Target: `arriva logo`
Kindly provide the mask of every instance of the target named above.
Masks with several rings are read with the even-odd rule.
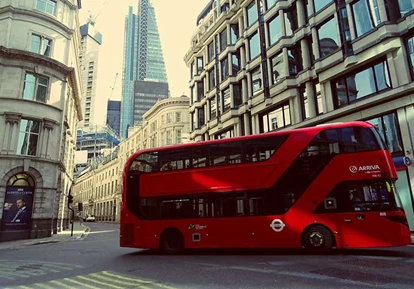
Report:
[[[365,171],[380,170],[380,166],[378,165],[370,165],[366,166],[358,166],[360,167],[354,166],[350,166],[349,168],[350,172],[355,173],[359,172],[360,171]]]
[[[359,169],[355,166],[350,166],[349,169],[352,173],[356,173],[358,170]]]

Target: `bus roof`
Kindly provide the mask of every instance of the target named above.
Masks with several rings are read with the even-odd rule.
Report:
[[[230,142],[245,140],[251,139],[264,138],[275,135],[289,135],[293,134],[310,132],[314,133],[322,130],[339,128],[355,126],[366,127],[373,127],[373,125],[367,122],[361,121],[351,121],[353,122],[334,123],[330,123],[309,127],[300,128],[294,129],[289,129],[278,131],[273,131],[259,134],[244,136],[233,137],[229,138],[201,141],[183,144],[177,144],[160,147],[144,149],[138,151],[134,153],[128,158],[127,162],[131,159],[135,159],[139,154],[154,152],[188,148],[192,147],[203,146],[210,144]]]

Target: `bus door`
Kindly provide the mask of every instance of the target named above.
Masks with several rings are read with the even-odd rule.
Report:
[[[140,219],[141,214],[140,209],[141,208],[139,195],[140,191],[140,185],[141,171],[129,171],[127,176],[126,193],[126,201],[125,203],[128,210],[133,216],[123,215],[124,219],[121,223],[122,229],[122,242],[124,246],[143,246],[142,239],[138,239],[139,236],[144,236],[143,227],[134,225],[135,222],[134,219]]]

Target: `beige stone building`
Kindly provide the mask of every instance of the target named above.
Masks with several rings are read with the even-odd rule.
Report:
[[[189,126],[190,122],[188,110],[189,104],[189,98],[184,96],[159,100],[152,108],[143,115],[143,120],[142,124],[131,128],[128,133],[129,137],[121,142],[116,151],[116,156],[109,155],[103,163],[94,168],[87,168],[77,179],[74,186],[74,204],[83,203],[83,212],[79,215],[94,214],[97,221],[119,221],[121,205],[122,172],[126,161],[134,152],[141,149],[159,147],[167,145],[172,145],[184,142],[189,131]]]
[[[121,195],[121,173],[118,159],[115,154],[114,156],[109,155],[104,162],[93,169],[89,168],[77,178],[73,189],[75,209],[82,218],[88,215],[95,215],[97,221],[114,221],[119,219],[119,215]],[[79,203],[82,203],[82,211],[79,210]]]
[[[81,117],[81,100],[82,91],[80,78],[79,57],[80,39],[78,13],[81,4],[81,0],[28,0],[24,1],[2,0],[0,4],[0,206],[0,240],[46,237],[68,226],[67,198],[73,179],[76,126]]]
[[[184,59],[191,71],[190,87],[191,91],[191,140],[204,140],[263,133],[274,130],[292,129],[324,123],[357,120],[369,121],[378,128],[393,156],[398,172],[398,189],[409,221],[410,229],[414,232],[414,167],[411,163],[414,159],[414,32],[412,24],[414,20],[414,0],[391,1],[387,0],[358,0],[352,1],[312,0],[211,0],[197,18],[197,28],[191,40],[191,46]]]

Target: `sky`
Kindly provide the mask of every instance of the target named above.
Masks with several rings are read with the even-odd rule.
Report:
[[[101,107],[106,112],[106,101],[111,95],[111,100],[121,100],[124,30],[125,16],[127,15],[129,6],[134,6],[133,10],[136,15],[137,12],[138,0],[83,0],[81,9],[79,15],[79,20],[81,25],[85,24],[90,12],[94,15],[97,15],[95,26],[98,31],[102,33],[103,39],[100,49],[98,69],[97,92],[98,98],[102,100]],[[190,47],[191,40],[192,36],[196,30],[196,18],[207,4],[210,0],[151,0],[154,6],[168,78],[171,96],[177,97],[183,94],[189,95],[189,89],[188,85],[190,72],[183,59]],[[114,83],[116,73],[118,73],[117,80],[112,93],[112,87]],[[102,115],[96,122],[104,122],[104,116]]]

